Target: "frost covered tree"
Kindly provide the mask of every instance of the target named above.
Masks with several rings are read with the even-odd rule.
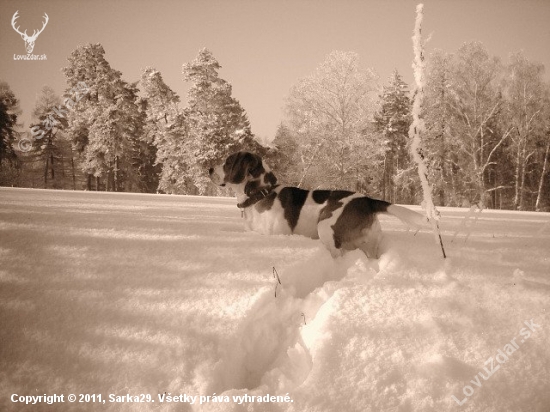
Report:
[[[62,107],[62,103],[61,99],[50,86],[44,86],[37,98],[32,114],[34,120],[30,128],[38,128],[39,133],[32,140],[32,149],[26,159],[28,163],[32,157],[32,161],[42,164],[44,187],[48,187],[48,180],[52,184],[54,188],[62,188],[65,169],[64,160],[68,150],[70,154],[70,148],[63,136],[63,130],[67,125],[66,109]],[[45,127],[44,122],[48,122],[50,127]]]
[[[125,190],[152,193],[157,191],[159,180],[159,168],[155,166],[156,158],[155,146],[146,139],[145,130],[146,115],[140,105],[138,82],[128,83],[123,82],[122,92],[117,99],[116,109],[118,110],[115,117],[119,119],[119,124],[116,132],[122,135],[123,142],[127,145],[127,149],[122,151],[122,155],[119,160],[121,166],[122,178],[121,185],[116,184],[114,171],[110,176],[112,180],[110,186],[112,190]]]
[[[88,176],[88,189],[91,189],[92,177],[95,177],[95,188],[115,191],[134,190],[143,190],[144,183],[139,173],[139,161],[148,161],[151,157],[136,156],[136,152],[140,150],[139,140],[143,131],[141,113],[137,104],[137,87],[122,80],[121,73],[111,67],[104,57],[105,52],[100,43],[77,47],[68,58],[70,64],[63,69],[68,85],[66,95],[70,96],[75,88],[82,84],[88,89],[78,104],[71,103],[73,110],[71,110],[67,129],[75,148],[80,155],[82,169]]]
[[[0,185],[12,185],[16,184],[17,178],[19,171],[19,164],[18,157],[13,146],[19,134],[17,131],[18,121],[18,117],[21,113],[18,100],[7,83],[0,80]]]
[[[531,62],[521,53],[511,54],[504,81],[504,90],[506,97],[506,119],[509,126],[513,131],[511,135],[511,156],[514,160],[514,194],[513,205],[514,209],[524,210],[526,206],[526,194],[529,186],[530,192],[536,192],[537,180],[529,181],[529,173],[534,165],[541,146],[546,147],[542,142],[547,136],[545,120],[547,103],[547,89],[543,78],[544,68],[542,64]]]
[[[184,80],[191,83],[185,115],[188,137],[185,150],[188,157],[183,161],[187,166],[187,170],[181,170],[182,178],[192,181],[199,193],[205,193],[210,184],[206,171],[211,164],[224,158],[230,153],[244,148],[257,152],[262,152],[262,147],[254,140],[246,112],[232,95],[232,86],[218,75],[221,66],[208,49],[203,48],[192,62],[183,65],[183,72]]]
[[[185,162],[189,159],[185,146],[187,135],[184,115],[179,107],[179,97],[164,81],[160,72],[150,67],[144,70],[141,77],[140,85],[143,95],[141,102],[146,115],[145,140],[153,145],[155,154],[155,166],[159,174],[159,190],[168,193],[188,193],[193,185],[185,172],[188,166]]]
[[[450,71],[449,58],[443,51],[436,50],[427,62],[426,69],[425,106],[426,110],[425,115],[426,131],[424,139],[427,157],[430,164],[430,179],[433,183],[435,200],[440,206],[451,205],[456,205],[456,186],[459,179],[455,179],[456,169],[453,165],[457,164],[456,154],[452,147],[453,140],[449,138],[449,111],[448,107],[449,91],[448,93]]]
[[[137,98],[137,88],[133,85],[120,81],[113,84],[114,88],[112,99],[106,99],[101,102],[97,116],[89,127],[89,142],[84,156],[86,167],[97,177],[102,177],[107,191],[139,190],[140,180],[137,173],[138,164],[134,164],[134,156],[139,148],[138,143],[142,129],[141,118],[135,102]]]
[[[543,123],[542,130],[538,141],[537,160],[535,176],[538,178],[538,184],[536,190],[537,194],[534,209],[538,212],[550,207],[550,178],[549,174],[550,150],[550,84],[546,82],[544,89]]]
[[[81,97],[79,104],[71,104],[72,108],[69,118],[67,131],[72,141],[73,146],[80,157],[80,165],[83,171],[88,177],[87,187],[89,191],[92,187],[92,180],[95,176],[96,191],[100,189],[100,179],[104,178],[108,167],[104,158],[104,152],[108,151],[109,136],[101,136],[101,125],[96,125],[98,119],[105,121],[108,114],[104,113],[106,109],[114,100],[114,94],[111,87],[121,77],[121,73],[112,69],[104,56],[105,52],[101,44],[91,44],[84,46],[80,46],[68,56],[69,65],[63,69],[67,82],[67,98],[74,102],[71,91],[78,87],[79,83],[84,84],[90,91]],[[104,129],[108,129],[106,124]]]
[[[297,185],[300,179],[299,156],[299,144],[292,132],[290,128],[281,122],[277,129],[272,144],[273,148],[269,151],[267,161],[273,170],[279,181],[289,185]]]
[[[540,174],[538,177],[537,195],[535,203],[535,210],[539,211],[543,210],[543,206],[545,191],[545,187],[547,186],[550,176],[547,176],[549,168],[548,164],[550,160],[549,158],[550,154],[550,110],[548,111],[544,137],[541,141],[541,150],[539,150],[539,166]],[[547,187],[546,192],[546,201],[547,205],[550,204],[549,199],[550,191]],[[546,108],[550,109],[550,99],[549,97]],[[548,93],[550,96],[550,89]]]
[[[504,102],[499,84],[502,66],[498,58],[490,56],[481,43],[477,42],[465,43],[458,51],[452,62],[448,89],[449,93],[450,135],[457,145],[458,153],[458,166],[461,170],[464,183],[467,191],[465,195],[469,200],[478,203],[482,208],[486,205],[488,190],[493,189],[489,187],[487,180],[487,173],[490,168],[497,160],[497,154],[499,149],[510,135],[511,130],[499,127]]]
[[[521,53],[513,54],[506,66],[488,53],[481,43],[464,44],[455,55],[438,51],[429,58],[425,92],[426,96],[426,131],[425,146],[434,184],[434,192],[439,199],[439,204],[458,206],[472,202],[479,203],[485,207],[528,209],[540,208],[544,198],[544,179],[547,172],[546,149],[546,126],[548,117],[548,84],[542,78],[543,66],[529,61]]]
[[[391,202],[402,202],[409,203],[413,201],[405,192],[414,184],[415,179],[412,172],[408,150],[408,133],[411,122],[411,102],[407,83],[403,81],[396,69],[390,77],[389,84],[383,87],[383,91],[380,97],[380,107],[373,117],[377,131],[381,133],[384,147],[383,168],[380,189],[382,198]]]
[[[366,133],[370,129],[374,108],[374,96],[377,89],[376,83],[377,77],[372,70],[364,70],[360,67],[358,53],[335,51],[328,55],[314,73],[302,79],[291,89],[286,105],[286,112],[292,132],[297,136],[301,149],[300,153],[302,174],[299,184],[313,187],[324,186],[355,189],[358,183],[363,181],[365,177],[366,162],[375,159],[383,150],[379,141]]]

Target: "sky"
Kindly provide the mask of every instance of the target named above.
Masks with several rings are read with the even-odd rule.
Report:
[[[203,47],[207,47],[222,66],[219,75],[233,86],[233,94],[247,112],[254,133],[262,140],[272,140],[278,125],[284,120],[285,100],[292,86],[302,78],[310,75],[332,50],[354,51],[359,54],[362,67],[375,69],[383,86],[395,68],[411,86],[413,79],[411,64],[413,55],[411,39],[418,0],[344,0],[340,1],[288,0],[216,0],[147,1],[143,0],[94,1],[70,0],[0,0],[0,79],[6,81],[20,101],[25,127],[29,127],[32,109],[42,87],[48,85],[61,95],[67,86],[61,68],[67,66],[67,57],[79,45],[101,42],[106,52],[106,58],[112,67],[122,72],[123,79],[129,82],[138,81],[144,68],[151,66],[160,71],[165,81],[180,96],[184,106],[189,85],[183,81],[181,70],[184,63],[192,61]],[[426,47],[427,54],[437,48],[454,54],[464,42],[481,41],[490,53],[506,61],[510,53],[523,50],[527,58],[544,64],[547,68],[545,78],[550,80],[550,0],[426,0],[424,4],[423,35],[432,37]],[[15,11],[19,11],[18,25],[29,34],[42,26],[44,13],[48,14],[49,22],[37,39],[33,54],[47,56],[46,60],[35,61],[15,60],[16,56],[26,54],[23,40],[10,25]]]

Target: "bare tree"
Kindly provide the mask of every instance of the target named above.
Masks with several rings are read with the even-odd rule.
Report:
[[[481,43],[474,42],[465,44],[460,48],[454,59],[449,86],[449,105],[452,116],[450,127],[450,132],[461,153],[458,160],[462,169],[463,177],[474,192],[474,198],[483,208],[485,204],[487,192],[486,172],[488,167],[496,163],[496,152],[510,135],[511,129],[501,130],[498,126],[498,121],[503,105],[502,95],[499,89],[499,76],[502,71],[502,67],[498,59],[490,57]]]
[[[512,136],[515,166],[515,180],[514,184],[515,192],[513,205],[515,209],[525,210],[525,191],[527,170],[537,151],[536,143],[540,135],[544,134],[542,118],[545,105],[544,97],[545,89],[542,77],[544,69],[543,65],[531,62],[521,53],[512,55],[507,69],[505,85],[505,91],[507,99],[507,111],[506,118],[514,131]]]
[[[550,148],[550,128],[547,129],[546,146],[545,151],[543,156],[543,162],[538,188],[536,201],[535,206],[535,210],[538,211],[541,209],[542,197],[543,190],[545,178],[545,176],[548,170],[548,156]]]
[[[369,146],[374,146],[374,142],[367,140],[364,133],[369,127],[374,109],[374,95],[377,89],[376,84],[377,77],[372,70],[362,70],[359,65],[359,58],[356,53],[335,51],[328,55],[323,63],[309,76],[302,79],[291,89],[286,108],[290,126],[299,138],[301,149],[302,174],[299,185],[303,185],[307,175],[315,171],[317,176],[322,176],[322,181],[331,186],[342,187],[354,185],[351,181],[357,177],[357,166],[363,163],[355,160],[358,156],[367,157],[372,156],[374,150],[369,150]],[[317,179],[309,179],[314,186]]]

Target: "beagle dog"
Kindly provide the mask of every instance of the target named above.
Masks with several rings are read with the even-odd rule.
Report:
[[[297,234],[321,240],[335,258],[347,250],[361,249],[370,258],[379,258],[379,247],[382,237],[381,227],[377,217],[378,213],[387,213],[414,227],[425,227],[429,220],[420,214],[403,207],[391,204],[385,201],[370,198],[362,194],[344,190],[306,190],[296,187],[278,185],[276,177],[258,155],[247,152],[238,152],[228,156],[224,163],[211,168],[208,172],[213,183],[219,186],[232,188],[237,196],[237,205],[243,212],[246,229],[265,234]]]

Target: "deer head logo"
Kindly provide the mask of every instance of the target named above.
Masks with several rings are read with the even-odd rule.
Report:
[[[46,26],[49,20],[48,14],[44,13],[45,20],[41,29],[39,30],[34,30],[32,36],[27,36],[27,31],[23,32],[19,31],[19,26],[17,27],[15,26],[18,15],[18,11],[16,11],[12,18],[12,26],[15,31],[20,34],[25,42],[25,47],[28,54],[32,53],[34,48],[36,39]]]

